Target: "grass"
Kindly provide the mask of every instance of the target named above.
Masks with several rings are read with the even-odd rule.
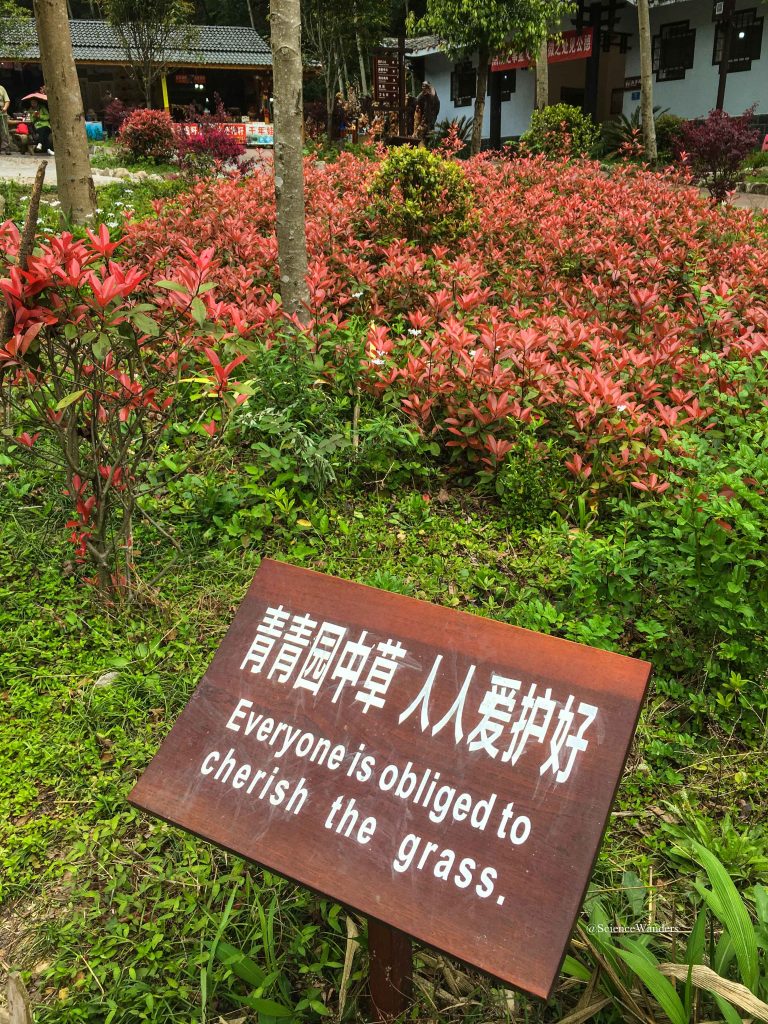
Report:
[[[98,202],[96,217],[96,225],[103,223],[113,232],[121,226],[126,216],[130,214],[136,219],[144,219],[153,215],[152,201],[156,199],[176,194],[183,186],[177,179],[162,182],[122,181],[100,187],[97,192]],[[0,183],[0,195],[5,201],[4,218],[14,221],[19,227],[23,224],[28,206],[32,184],[3,180]],[[60,205],[55,185],[43,188],[39,217],[39,230],[44,234],[61,231]]]
[[[134,160],[127,154],[112,140],[105,140],[101,142],[91,143],[91,165],[94,170],[103,169],[123,168],[133,171],[141,170],[155,174],[178,174],[178,165],[169,163],[160,163],[147,159]]]
[[[203,1021],[234,1010],[251,998],[269,1000],[301,1020],[315,1020],[336,1009],[347,940],[347,915],[337,906],[131,809],[125,795],[191,694],[263,555],[512,622],[520,620],[519,596],[556,593],[568,580],[568,539],[552,529],[524,533],[487,500],[443,492],[428,503],[421,491],[343,495],[314,502],[315,527],[307,520],[269,530],[256,550],[196,543],[194,531],[182,527],[183,551],[177,554],[142,538],[147,567],[165,571],[157,587],[142,587],[136,603],[119,608],[101,607],[67,568],[67,552],[57,542],[61,517],[58,496],[38,477],[7,471],[0,521],[0,633],[6,645],[0,676],[0,803],[10,811],[0,825],[0,873],[6,924],[24,917],[10,945],[10,962],[22,968],[36,1002],[39,1022]],[[724,850],[747,825],[739,806],[764,804],[765,763],[737,743],[720,749],[703,735],[694,749],[658,694],[646,708],[638,742],[595,877],[594,895],[616,900],[630,867],[646,883],[655,879],[658,913],[681,913],[692,865],[669,860],[669,822],[691,822],[677,797],[682,791]],[[417,952],[417,1013],[422,1020],[557,1020],[573,1005],[581,989],[566,981],[549,1008],[517,995],[513,1019],[509,993],[427,951]],[[349,1019],[363,1019],[364,954],[360,951],[345,982]],[[723,840],[722,808],[738,808]],[[757,852],[766,848],[757,832],[749,841]]]

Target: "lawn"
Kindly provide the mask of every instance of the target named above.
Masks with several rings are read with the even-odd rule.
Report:
[[[0,463],[0,649],[0,806],[0,961],[21,971],[43,1022],[276,1020],[365,1019],[365,924],[357,915],[131,809],[124,799],[198,682],[263,556],[652,661],[653,683],[561,985],[546,1006],[425,949],[417,949],[414,1021],[556,1021],[584,1005],[597,1022],[681,1018],[633,961],[620,958],[607,926],[637,929],[654,962],[693,959],[768,998],[768,831],[765,794],[768,758],[767,382],[766,217],[710,205],[675,177],[575,162],[474,160],[444,179],[439,203],[404,177],[380,178],[380,161],[344,155],[331,165],[308,164],[309,317],[289,323],[279,307],[270,177],[261,173],[170,187],[154,209],[149,184],[129,198],[112,186],[100,205],[120,247],[112,254],[102,238],[57,242],[50,222],[28,282],[11,296],[45,337],[64,339],[52,357],[41,344],[33,378],[17,388]],[[705,914],[703,846],[724,865],[761,947],[725,940],[721,913]],[[136,494],[133,523],[98,481],[115,478],[114,464],[87,444],[93,422],[108,424],[110,446],[143,417],[152,447],[125,446],[125,493]],[[116,582],[130,580],[129,592],[107,595],[85,582],[94,511],[103,507],[112,532]],[[734,1019],[702,989],[696,1000],[679,985],[683,1019]],[[72,424],[78,473],[61,461],[59,425]],[[143,362],[114,365],[138,336]],[[25,193],[13,192],[6,212],[19,217]],[[5,228],[6,260],[13,260],[14,233]],[[153,388],[147,412],[135,401]]]

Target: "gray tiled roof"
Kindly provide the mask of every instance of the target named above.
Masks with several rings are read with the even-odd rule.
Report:
[[[423,36],[406,38],[405,43],[406,56],[417,57],[432,55],[441,52],[443,47],[441,39],[435,35],[427,35]],[[387,38],[383,40],[383,45],[388,48],[396,49],[399,41],[395,38]]]
[[[271,51],[263,39],[250,27],[234,26],[206,26],[195,26],[196,40],[187,48],[173,51],[169,62],[173,65],[259,67],[272,66]],[[126,63],[125,53],[111,26],[107,22],[92,20],[71,20],[70,24],[75,62]],[[39,60],[39,49],[34,21],[30,19],[22,29],[23,41],[17,50],[0,56],[27,61]]]

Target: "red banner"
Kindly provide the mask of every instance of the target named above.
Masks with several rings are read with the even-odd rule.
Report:
[[[593,40],[593,28],[586,28],[580,32],[575,30],[563,33],[559,39],[548,41],[548,63],[554,63],[588,58],[592,56]],[[492,71],[498,71],[529,67],[535,62],[526,52],[510,52],[505,55],[501,55],[493,59],[491,66]]]

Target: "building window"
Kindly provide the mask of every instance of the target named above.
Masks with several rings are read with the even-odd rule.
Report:
[[[491,71],[488,77],[488,82],[487,93],[490,97],[492,90],[492,81],[494,77],[498,79],[500,102],[510,101],[512,93],[516,92],[516,69],[511,69],[497,72]]]
[[[570,105],[583,108],[585,97],[585,90],[581,88],[562,86],[560,90],[560,102]]]
[[[653,68],[658,82],[680,80],[685,78],[686,71],[693,68],[696,30],[690,28],[690,21],[681,21],[661,26],[660,33],[653,38]]]
[[[455,107],[470,106],[476,94],[476,70],[469,61],[461,64],[456,64],[451,74],[451,98]]]
[[[760,59],[764,19],[756,16],[757,12],[755,8],[737,12],[731,17],[731,28],[728,67],[728,73],[751,69],[752,61]],[[717,66],[721,63],[725,36],[725,28],[722,22],[716,24],[712,63]]]

